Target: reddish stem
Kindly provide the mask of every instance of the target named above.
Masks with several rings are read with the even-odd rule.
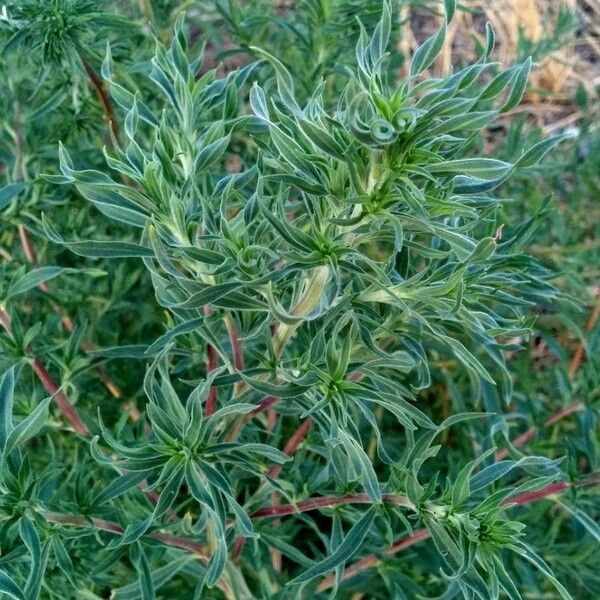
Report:
[[[86,528],[93,526],[94,528],[116,534],[122,534],[125,530],[117,523],[103,519],[93,517],[91,518],[75,515],[71,515],[60,513],[48,511],[42,513],[46,520],[54,523]]]
[[[21,223],[18,227],[18,232],[22,249],[28,263],[33,264],[37,263],[37,258],[35,250],[31,242],[26,229]]]
[[[330,508],[341,505],[348,504],[372,504],[373,502],[367,494],[351,494],[342,496],[332,496],[312,498],[292,504],[273,506],[262,508],[249,516],[254,519],[273,517],[280,517],[325,508]],[[412,504],[405,496],[392,494],[385,494],[381,497],[383,502],[400,506],[412,507]]]
[[[217,405],[217,388],[211,385],[205,404],[205,416],[210,416],[215,413]],[[206,368],[207,374],[208,374],[216,369],[218,365],[217,358],[217,354],[215,349],[210,343],[207,346]],[[209,317],[213,314],[213,310],[208,306],[204,306],[203,312],[205,317]]]
[[[544,426],[547,427],[576,412],[586,407],[582,402],[577,401],[568,405],[549,417],[544,422]],[[585,356],[585,346],[584,342],[580,342],[569,364],[568,374],[570,381],[574,380]],[[512,443],[514,447],[521,447],[534,438],[538,431],[537,427],[533,426],[527,430],[516,438]],[[600,317],[600,306],[596,306],[589,316],[587,320],[585,328],[587,332],[591,332]],[[496,455],[496,460],[502,460],[508,456],[508,449],[501,449]]]
[[[583,409],[585,406],[581,401],[577,401],[568,405],[544,420],[543,424],[545,428],[548,427],[578,411]],[[539,430],[536,426],[532,426],[512,441],[512,445],[516,447],[521,447],[535,437]],[[503,448],[496,453],[496,460],[504,460],[508,455],[508,449]]]
[[[4,309],[0,308],[0,323],[9,334],[11,333],[11,322],[9,314],[8,314]]]
[[[308,417],[297,429],[290,438],[284,447],[283,451],[286,455],[291,456],[295,453],[304,438],[310,429],[313,423],[312,417]],[[282,470],[282,465],[274,465],[269,469],[268,474],[271,478],[277,478]]]
[[[311,427],[313,423],[312,417],[308,417],[297,429],[290,438],[284,447],[283,451],[286,455],[291,456],[295,453]],[[270,553],[272,565],[275,572],[280,573],[282,568],[282,556],[279,550],[272,548]],[[267,425],[271,431],[276,423],[277,414],[273,409],[268,411]],[[274,465],[268,470],[268,475],[273,478],[279,477],[282,469],[282,465]],[[272,501],[271,503],[273,508],[278,507],[280,503],[279,493],[275,492],[272,495]],[[275,526],[276,522],[271,525]]]
[[[74,406],[72,405],[64,394],[55,383],[46,369],[38,359],[34,358],[31,365],[38,378],[47,392],[53,396],[56,403],[60,410],[69,422],[75,431],[80,434],[86,436],[90,436],[91,432],[83,422]]]
[[[313,421],[312,417],[308,417],[292,435],[284,447],[283,452],[289,456],[291,456],[295,453],[303,439],[312,425]],[[281,568],[281,554],[275,549],[271,549],[272,564],[276,572],[280,572]],[[235,539],[234,548],[234,554],[235,558],[240,556],[245,544],[245,539],[242,535]],[[275,465],[268,470],[268,475],[273,478],[277,478],[281,471],[282,465]],[[272,495],[272,509],[279,506],[279,495],[275,491]],[[275,411],[269,411],[269,414],[273,413],[276,417]]]
[[[34,265],[38,262],[35,249],[27,232],[23,225],[18,225],[18,231],[21,245],[24,254],[28,263]],[[113,397],[117,398],[121,398],[121,392],[117,385],[112,381],[106,372],[104,365],[98,365],[97,370],[101,380]],[[73,322],[70,318],[59,305],[53,303],[52,308],[55,313],[61,317],[61,324],[67,332],[72,333],[75,327]],[[95,348],[90,342],[82,341],[81,348],[87,353],[92,352]],[[49,293],[49,289],[46,282],[40,282],[39,287],[44,293]]]
[[[506,505],[520,505],[542,499],[550,495],[557,493],[562,493],[571,487],[570,485],[564,482],[558,482],[549,485],[538,491],[526,492],[510,497],[501,504]]]
[[[242,348],[238,336],[235,323],[232,319],[226,319],[226,325],[232,350],[234,366],[237,371],[245,371],[245,363]]]
[[[319,508],[335,506],[346,503],[355,503],[366,504],[371,502],[366,494],[331,497],[310,499],[294,505],[285,505],[277,507],[278,510],[285,509],[285,513],[280,512],[277,516]],[[93,527],[116,534],[122,534],[124,530],[119,524],[99,518],[86,519],[85,517],[52,512],[44,512],[44,517],[51,522],[79,527]],[[549,496],[564,492],[572,486],[564,482],[555,482],[538,491],[518,494],[504,501],[503,505],[508,506],[521,505],[543,499]],[[170,534],[155,531],[146,535],[151,538],[170,546],[180,548],[198,554],[201,559],[207,559],[206,549],[200,544],[191,540]],[[426,528],[415,530],[411,535],[401,537],[388,548],[381,552],[381,556],[388,557],[400,552],[411,546],[430,538],[430,533]],[[341,581],[345,581],[360,572],[377,565],[381,559],[377,554],[370,554],[349,566],[342,575]],[[411,506],[405,496],[390,495],[384,495],[384,501],[404,506]],[[328,576],[322,580],[317,589],[320,593],[333,587],[336,579],[332,576]],[[268,508],[253,514],[252,518],[259,518],[263,516],[274,516],[271,514],[260,514]],[[294,510],[287,511],[292,506]],[[241,552],[241,547],[235,551]],[[596,483],[591,479],[589,483]]]
[[[430,534],[426,528],[415,530],[412,535],[401,538],[395,542],[387,549],[382,552],[382,555],[388,557],[400,552],[405,549],[429,538]],[[380,562],[380,558],[376,554],[371,554],[349,566],[344,572],[341,577],[341,582],[351,578],[358,573],[367,569],[375,566]],[[332,576],[328,576],[321,582],[317,588],[318,593],[332,588],[336,579]]]
[[[267,431],[272,432],[274,429],[277,423],[278,418],[278,414],[276,410],[272,409],[268,409],[267,411],[267,415],[266,426]]]
[[[46,520],[56,524],[69,525],[76,527],[88,528],[92,527],[96,529],[119,535],[124,532],[123,527],[117,523],[103,519],[97,518],[87,518],[76,515],[71,515],[48,511],[42,513]],[[207,563],[209,558],[206,547],[201,544],[192,540],[167,533],[154,531],[146,534],[146,537],[159,541],[169,546],[182,549],[194,554],[205,564]],[[227,597],[231,597],[232,593],[231,586],[223,576],[219,581],[219,585]]]
[[[256,409],[252,411],[251,415],[255,415],[263,412],[275,404],[280,401],[280,398],[272,396],[267,396],[259,403]]]
[[[107,92],[103,82],[89,63],[84,60],[83,65],[91,85],[95,90],[99,99],[107,122],[114,136],[118,141],[119,135],[119,131],[118,124],[112,103]],[[112,146],[112,142],[109,136],[109,145]]]
[[[217,387],[211,386],[206,400],[205,409],[205,415],[209,416],[215,413],[217,404]],[[213,345],[207,345],[207,353],[206,366],[207,374],[213,371],[217,368],[217,355]]]
[[[570,415],[586,407],[581,401],[577,401],[569,405],[568,405],[553,415],[547,418],[544,422],[544,426],[548,427],[549,426]]]
[[[585,346],[584,342],[580,342],[570,362],[568,373],[570,381],[574,379],[582,363],[585,356]],[[595,327],[596,323],[600,317],[600,306],[596,306],[590,314],[586,323],[586,331],[590,332]]]
[[[561,493],[570,488],[570,485],[563,482],[559,482],[551,484],[536,492],[528,492],[514,496],[504,501],[502,505],[520,505],[542,499],[554,494]],[[388,557],[400,552],[413,545],[432,537],[427,529],[423,528],[415,531],[410,535],[402,537],[381,553],[382,556]],[[375,554],[371,554],[347,567],[341,577],[342,582],[367,569],[378,565],[381,559]],[[322,580],[316,590],[320,592],[328,590],[334,585],[336,580],[334,576],[328,576]]]
[[[67,398],[55,383],[46,369],[38,359],[34,358],[31,365],[38,378],[47,392],[53,396],[56,403],[60,410],[64,415],[77,433],[88,436],[92,434],[80,418],[76,409],[72,406]],[[0,322],[9,335],[11,333],[11,328],[10,317],[3,308],[0,308]]]
[[[206,548],[201,544],[185,538],[166,533],[156,532],[150,532],[148,537],[158,540],[170,546],[183,549],[198,555],[205,559],[207,558]]]
[[[245,546],[245,542],[246,538],[240,535],[234,540],[233,547],[231,551],[231,559],[237,562],[239,559]]]

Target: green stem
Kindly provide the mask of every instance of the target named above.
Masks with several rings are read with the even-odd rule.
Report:
[[[289,340],[296,330],[302,323],[305,317],[311,313],[319,304],[324,288],[328,281],[329,277],[329,267],[325,266],[318,266],[313,272],[312,276],[306,281],[303,293],[291,312],[294,317],[299,317],[298,321],[293,324],[280,323],[273,337],[273,347],[277,358],[281,357],[283,351]]]

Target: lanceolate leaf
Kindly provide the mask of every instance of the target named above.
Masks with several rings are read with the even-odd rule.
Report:
[[[6,457],[14,450],[23,444],[24,442],[38,433],[44,425],[48,416],[49,405],[52,398],[47,398],[38,404],[30,414],[12,428],[6,439],[3,450],[3,456]]]
[[[294,579],[288,585],[305,583],[333,569],[342,564],[351,557],[362,543],[373,523],[375,516],[376,507],[372,507],[361,517],[351,529],[337,548],[335,552],[322,561],[316,564]]]
[[[5,299],[7,300],[24,293],[66,272],[73,272],[73,270],[59,267],[42,267],[33,270],[21,276],[8,287]]]
[[[9,597],[15,600],[26,600],[26,596],[24,594],[11,577],[6,573],[0,569],[0,591],[5,594]]]
[[[15,379],[15,367],[10,367],[2,376],[0,380],[0,446],[4,449],[7,439],[13,428],[12,419]]]

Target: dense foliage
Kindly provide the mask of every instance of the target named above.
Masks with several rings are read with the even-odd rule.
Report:
[[[0,16],[4,86],[1,117],[0,270],[0,593],[13,598],[481,598],[580,598],[600,595],[595,559],[600,541],[598,409],[600,330],[593,289],[599,191],[594,117],[584,118],[578,130],[546,136],[511,114],[521,102],[533,64],[529,55],[511,66],[494,62],[495,33],[489,24],[474,43],[480,57],[438,78],[430,74],[457,9],[454,1],[430,2],[440,26],[408,57],[395,50],[402,35],[398,3],[351,0],[305,0],[292,12],[268,2],[91,2],[87,0],[22,0],[6,3]],[[554,44],[561,43],[576,19],[565,12]],[[594,115],[596,100],[578,92],[582,112]],[[523,44],[536,60],[555,46]]]

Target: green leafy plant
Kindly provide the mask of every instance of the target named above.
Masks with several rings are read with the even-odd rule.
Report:
[[[480,152],[481,131],[520,103],[532,64],[531,59],[503,70],[491,60],[495,35],[488,25],[480,59],[438,80],[423,75],[439,54],[457,6],[445,0],[442,25],[410,58],[410,77],[398,83],[388,54],[395,6],[385,1],[374,22],[371,7],[365,7],[365,27],[358,2],[306,2],[308,20],[291,31],[322,59],[307,76],[298,62],[289,67],[248,30],[241,46],[257,60],[226,72],[204,66],[203,49],[192,44],[183,12],[169,5],[160,14],[179,13],[172,36],[135,30],[130,47],[114,33],[123,21],[87,2],[29,2],[6,10],[8,73],[24,58],[19,41],[42,47],[42,84],[15,73],[14,119],[4,125],[3,240],[20,239],[22,259],[8,256],[0,283],[1,365],[0,591],[9,597],[230,598],[394,597],[569,598],[600,583],[592,572],[573,589],[561,577],[559,542],[545,546],[540,514],[556,504],[565,541],[585,537],[587,552],[565,553],[585,569],[600,538],[597,516],[597,365],[591,360],[580,373],[587,397],[513,437],[511,403],[523,403],[519,356],[533,328],[535,311],[558,306],[554,271],[525,250],[550,210],[510,223],[510,202],[497,192],[538,167],[567,135],[538,140],[503,160]],[[573,465],[559,446],[532,455],[520,449],[543,429],[576,412],[586,421],[586,461]],[[258,9],[230,2],[215,9],[240,36]],[[110,126],[80,130],[76,137],[58,136],[60,121],[73,112]],[[68,62],[75,77],[70,83],[75,103],[56,90],[57,66]],[[19,98],[36,86],[48,96],[23,119]],[[40,266],[29,235],[41,239],[49,266]],[[102,66],[90,46],[108,41]],[[318,15],[332,16],[334,25],[317,32]],[[587,353],[599,343],[592,322]],[[49,114],[41,131],[25,126]],[[140,3],[145,19],[153,18],[150,3]]]

